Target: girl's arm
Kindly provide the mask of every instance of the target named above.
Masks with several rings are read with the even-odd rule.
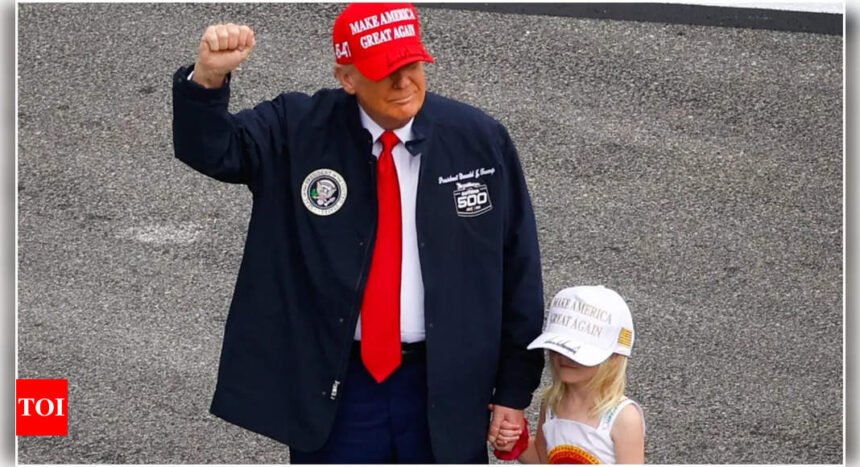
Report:
[[[535,429],[536,431],[536,436],[530,438],[528,448],[518,457],[518,461],[523,464],[546,464],[546,447],[545,440],[542,429],[545,419],[545,407],[541,404],[539,419]]]
[[[518,460],[521,464],[541,464],[539,457],[535,447],[536,439],[535,437],[530,437],[529,442],[528,448],[519,455]]]
[[[616,463],[621,464],[644,464],[645,460],[644,455],[644,418],[638,406],[634,404],[630,404],[624,407],[618,415],[612,427],[610,434],[615,446],[615,451]]]

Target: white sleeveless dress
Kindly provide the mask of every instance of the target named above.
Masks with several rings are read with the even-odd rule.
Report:
[[[597,428],[588,425],[574,420],[560,418],[555,415],[550,407],[546,407],[546,415],[544,424],[542,428],[547,448],[547,460],[549,464],[615,464],[614,444],[611,438],[610,433],[614,422],[621,410],[628,405],[633,404],[641,411],[641,407],[631,399],[625,398],[601,417],[600,422]]]

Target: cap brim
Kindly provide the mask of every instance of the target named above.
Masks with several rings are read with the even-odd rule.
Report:
[[[380,81],[398,69],[409,64],[420,61],[431,63],[435,61],[433,58],[420,43],[405,45],[391,52],[379,54],[360,61],[355,61],[354,66],[367,78],[373,81]]]
[[[600,364],[610,357],[614,351],[610,350],[600,349],[590,345],[576,342],[568,336],[562,334],[545,332],[539,336],[531,343],[527,347],[529,350],[539,348],[551,350],[559,353],[583,366],[595,366]]]

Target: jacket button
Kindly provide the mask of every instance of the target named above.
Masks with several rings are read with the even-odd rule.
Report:
[[[345,320],[343,320],[345,319],[341,317],[340,319],[339,317],[339,323],[342,324],[343,324]]]
[[[359,246],[364,246],[364,241],[359,241]]]
[[[424,248],[426,244],[424,243],[426,242],[420,242],[420,248]]]

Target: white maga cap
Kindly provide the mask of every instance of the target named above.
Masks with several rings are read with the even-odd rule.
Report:
[[[560,290],[552,300],[543,333],[529,345],[528,349],[542,348],[555,351],[585,366],[594,366],[603,362],[614,353],[630,356],[634,340],[634,331],[631,313],[623,298],[616,292],[603,286],[580,286]]]

